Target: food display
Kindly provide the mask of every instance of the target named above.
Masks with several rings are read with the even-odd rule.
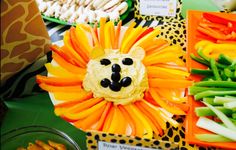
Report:
[[[71,27],[64,35],[64,45],[61,47],[54,45],[51,48],[53,52],[53,61],[45,65],[48,72],[48,77],[37,75],[37,81],[40,87],[50,93],[51,100],[54,104],[56,114],[77,127],[86,131],[92,130],[136,136],[150,139],[157,135],[163,135],[166,128],[166,122],[177,128],[180,124],[173,119],[173,115],[185,115],[189,107],[186,102],[185,89],[193,84],[187,79],[190,74],[186,71],[184,62],[179,58],[185,54],[180,45],[169,45],[168,40],[156,37],[160,32],[160,28],[135,27],[135,22],[131,23],[128,28],[123,27],[120,21],[116,27],[112,21],[106,22],[106,18],[102,18],[100,22],[100,28],[94,27],[84,24],[80,24],[75,27]]]
[[[115,21],[119,21],[121,18],[121,16],[125,14],[131,5],[132,2],[129,0],[128,1],[124,0],[71,0],[54,0],[50,1],[46,0],[37,0],[38,6],[41,13],[45,16],[46,16],[46,20],[49,17],[58,19],[58,22],[62,21],[67,22],[70,24],[83,23],[92,23],[99,22],[100,18],[106,18],[109,20]]]
[[[191,74],[190,78],[196,82],[189,88],[188,93],[189,97],[187,102],[191,105],[189,113],[186,118],[187,122],[186,131],[186,140],[191,143],[207,146],[213,146],[231,149],[236,147],[236,119],[235,121],[236,103],[236,40],[234,36],[236,30],[234,29],[235,15],[231,14],[213,13],[207,13],[192,11],[188,12],[188,38],[188,55],[187,64]],[[192,24],[197,24],[198,26],[193,27]],[[204,25],[203,20],[205,20],[207,25]]]
[[[27,147],[27,148],[22,147],[18,147],[17,150],[66,150],[66,149],[65,145],[59,143],[53,142],[55,141],[48,140],[48,143],[46,143],[40,140],[35,140],[35,143],[29,143]]]

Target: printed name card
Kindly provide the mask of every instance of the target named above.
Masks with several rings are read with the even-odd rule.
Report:
[[[143,15],[161,16],[164,16],[175,17],[176,15],[177,0],[140,0],[140,14]]]

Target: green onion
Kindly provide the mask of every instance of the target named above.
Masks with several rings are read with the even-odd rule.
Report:
[[[203,81],[193,84],[196,86],[209,86],[212,87],[210,86],[217,87],[221,87],[232,88],[236,88],[236,82],[228,81]]]
[[[191,86],[189,89],[189,95],[194,95],[200,92],[206,91],[210,91],[208,90],[213,91],[231,91],[235,89],[233,88],[222,88],[208,87],[203,87],[195,86]]]
[[[226,95],[236,95],[236,90],[226,91],[214,91],[208,90],[210,91],[206,91],[198,93],[194,95],[195,100],[199,100],[205,97],[219,96]]]
[[[219,73],[218,69],[216,65],[215,59],[213,58],[211,58],[210,61],[210,65],[214,75],[217,81],[222,81],[222,80]]]
[[[195,68],[191,69],[191,74],[195,74],[202,75],[209,76],[213,75],[213,72],[211,70],[199,69],[193,69]]]
[[[193,54],[190,54],[190,57],[194,60],[200,63],[205,65],[210,66],[209,62],[203,59],[197,57]]]
[[[233,62],[233,60],[229,57],[223,54],[220,54],[218,58],[218,62],[226,65],[231,65]]]

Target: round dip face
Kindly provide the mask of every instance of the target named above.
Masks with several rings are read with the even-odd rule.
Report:
[[[108,101],[114,102],[114,104],[120,104],[124,105],[142,99],[144,95],[144,91],[148,89],[148,81],[146,69],[144,65],[142,64],[142,60],[135,58],[128,54],[121,54],[116,50],[112,50],[111,52],[95,59],[91,59],[87,65],[87,73],[83,82],[83,86],[86,91],[92,91],[95,97],[102,97]]]

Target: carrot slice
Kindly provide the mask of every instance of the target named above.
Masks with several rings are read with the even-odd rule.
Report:
[[[115,31],[115,36],[114,47],[112,48],[117,49],[118,49],[119,45],[120,32],[122,23],[122,20],[120,20],[117,25],[116,32]]]
[[[65,113],[64,115],[65,117],[73,120],[77,120],[85,118],[95,112],[102,108],[103,108],[103,107],[107,102],[105,101],[103,101],[95,105],[90,108],[80,112],[76,113]]]
[[[107,118],[108,114],[109,113],[112,106],[112,103],[110,102],[109,101],[106,105],[106,107],[98,122],[95,128],[95,130],[97,130],[101,131],[104,125],[105,119]]]
[[[154,100],[162,107],[173,114],[180,115],[185,115],[186,113],[184,111],[177,107],[173,107],[173,105],[172,105],[159,97],[158,93],[152,88],[150,88],[149,91]]]
[[[114,107],[118,110],[116,110],[117,112],[117,118],[116,118],[119,122],[118,127],[115,128],[115,133],[120,134],[125,134],[126,132],[126,128],[128,124],[126,120],[124,119],[124,115],[123,115],[118,107],[119,106]]]
[[[131,135],[133,135],[134,136],[136,132],[136,129],[134,121],[127,111],[126,111],[122,105],[118,105],[118,107],[123,115],[125,119],[125,121],[126,119],[129,125],[130,125],[131,131]]]
[[[40,87],[45,90],[49,92],[63,92],[68,93],[79,92],[84,91],[81,87],[81,85],[73,86],[59,86],[61,87],[57,86],[54,86],[43,83],[42,83],[38,85],[40,86]]]
[[[79,99],[83,100],[85,98],[89,97],[91,94],[92,96],[91,92],[82,91],[82,89],[79,93],[77,92],[70,92],[69,94],[65,92],[53,92],[53,94],[56,100],[61,101],[59,100],[66,101],[70,101],[81,100]]]
[[[151,78],[149,80],[149,86],[153,88],[157,87],[164,88],[187,88],[193,84],[193,81],[183,80],[167,79]]]
[[[54,54],[52,56],[55,61],[62,67],[68,71],[75,74],[82,74],[80,73],[85,74],[86,72],[86,70],[84,69],[71,64],[66,61],[60,56],[56,53],[52,53]]]
[[[105,34],[104,30],[106,21],[106,18],[101,18],[100,21],[100,43],[103,48],[105,48]]]
[[[82,75],[80,79],[79,77],[73,78],[69,78],[53,77],[48,77],[40,75],[36,75],[36,82],[39,84],[44,83],[49,85],[60,86],[68,86],[81,85],[84,77]]]

